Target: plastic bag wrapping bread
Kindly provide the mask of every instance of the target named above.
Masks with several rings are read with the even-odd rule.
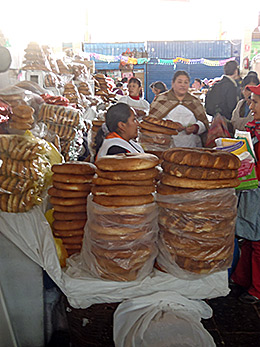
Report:
[[[12,108],[17,106],[20,105],[28,105],[34,108],[36,114],[38,113],[40,105],[43,103],[43,99],[36,93],[34,93],[29,90],[21,88],[17,86],[10,86],[8,87],[0,90],[0,99],[9,104]]]
[[[85,232],[81,254],[87,270],[95,277],[109,280],[120,281],[130,281],[144,278],[152,272],[154,261],[157,254],[156,243],[158,228],[157,220],[158,210],[155,203],[145,205],[116,208],[108,208],[92,202],[93,196],[89,195],[87,204],[88,220],[85,228]]]
[[[158,243],[159,253],[157,259],[157,263],[162,270],[172,274],[179,278],[194,278],[207,274],[228,269],[232,263],[236,215],[237,211],[237,200],[234,189],[201,190],[196,190],[192,192],[175,195],[163,195],[157,194],[156,199],[159,206],[159,214],[158,218],[159,226],[159,232]]]
[[[140,145],[141,145],[145,152],[153,153],[157,155],[160,159],[162,156],[163,152],[170,148],[174,147],[174,141],[172,136],[171,135],[156,133],[154,131],[154,133],[146,131],[140,131],[139,134],[138,138]]]
[[[5,212],[25,212],[32,208],[33,206],[42,202],[42,193],[50,185],[51,179],[51,167],[53,163],[60,161],[60,156],[55,153],[55,149],[50,146],[46,141],[33,137],[29,132],[24,135],[0,135],[0,209]]]
[[[194,347],[198,346],[203,347],[211,347],[215,346],[213,338],[203,326],[200,319],[207,319],[212,317],[212,309],[204,302],[200,300],[191,300],[183,296],[172,291],[159,292],[154,294],[143,296],[123,301],[117,308],[114,314],[114,341],[116,347],[174,347]]]
[[[82,130],[85,130],[85,126],[82,115],[81,111],[76,109],[72,107],[68,107],[57,105],[42,104],[41,108],[39,113],[38,122],[43,122],[47,126],[48,132],[58,135],[60,140],[61,152],[65,157],[66,161],[76,159],[81,150],[83,141],[80,140],[83,138]]]

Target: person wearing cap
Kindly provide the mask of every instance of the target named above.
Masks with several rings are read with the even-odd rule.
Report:
[[[154,101],[158,95],[168,90],[166,84],[161,81],[155,81],[157,82],[153,82],[150,86],[150,87],[152,91],[155,94]]]
[[[253,117],[252,112],[249,107],[250,106],[251,98],[251,92],[247,87],[248,85],[253,86],[257,86],[260,82],[258,76],[252,73],[248,73],[243,79],[241,85],[241,93],[243,97],[242,99],[238,101],[237,105],[232,114],[231,122],[235,131],[237,128],[238,130],[245,131],[245,125],[249,122],[253,120]]]
[[[246,290],[240,295],[239,300],[247,304],[254,304],[260,302],[260,206],[260,188],[259,188],[245,191],[239,192],[239,198],[238,211],[236,225],[236,235],[239,237],[244,239],[241,248],[241,254],[237,265],[234,272],[231,277],[233,283],[242,287]],[[252,122],[247,123],[246,128],[251,134],[253,144],[256,157],[256,172],[258,180],[260,180],[260,83],[256,86],[250,86],[245,87],[251,92],[251,98],[250,109],[254,118]]]

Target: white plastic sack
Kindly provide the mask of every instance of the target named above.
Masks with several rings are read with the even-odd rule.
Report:
[[[207,319],[212,316],[212,310],[205,302],[198,300],[190,300],[179,294],[171,292],[158,292],[158,293],[125,301],[118,306],[114,314],[114,341],[116,347],[194,347],[192,346],[208,347],[215,346],[214,340],[200,322],[201,318]]]

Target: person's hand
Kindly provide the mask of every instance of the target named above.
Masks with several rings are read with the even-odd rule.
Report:
[[[186,134],[196,134],[198,132],[199,128],[200,127],[196,124],[192,124],[194,125],[187,126],[185,129]]]
[[[174,122],[176,125],[176,127],[178,131],[179,132],[183,131],[185,128],[182,124],[178,122]]]

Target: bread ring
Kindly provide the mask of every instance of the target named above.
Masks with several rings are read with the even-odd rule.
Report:
[[[70,213],[77,212],[86,212],[87,208],[86,203],[79,205],[73,205],[69,206],[53,204],[54,211]]]
[[[196,167],[185,165],[181,165],[164,161],[163,161],[161,165],[163,169],[165,172],[177,177],[183,177],[194,179],[214,180],[223,179],[229,179],[236,178],[238,174],[238,170],[220,169],[206,168],[200,167]]]
[[[62,174],[54,173],[52,176],[53,181],[61,182],[66,183],[78,183],[82,184],[87,183],[91,183],[93,178],[93,175],[84,175]]]
[[[34,113],[34,109],[31,107],[27,105],[20,105],[15,107],[11,110],[13,110],[13,114],[21,118],[28,118],[32,117]]]
[[[203,189],[213,189],[230,188],[234,188],[240,185],[240,180],[237,178],[230,179],[214,180],[204,180],[194,179],[184,178],[180,178],[170,175],[163,173],[161,178],[161,182],[164,184],[172,186],[184,188]]]
[[[115,155],[107,155],[100,158],[96,161],[96,165],[98,169],[108,171],[132,171],[148,169],[153,168],[159,164],[159,159],[155,156],[150,154],[144,153],[122,153]]]
[[[53,186],[57,189],[59,189],[69,191],[86,192],[90,192],[91,188],[91,184],[85,183],[65,183],[54,181],[53,182]]]
[[[82,245],[83,237],[84,236],[77,236],[73,235],[75,236],[62,237],[63,244],[64,244],[66,248],[66,245],[70,246],[71,245]]]
[[[155,184],[155,180],[153,179],[149,179],[141,181],[136,181],[122,180],[122,181],[106,179],[101,177],[97,177],[97,176],[93,178],[92,183],[94,185],[102,186],[105,185],[125,185],[140,186],[144,186],[153,185]]]
[[[10,121],[9,121],[8,125],[10,129],[24,130],[28,130],[31,129],[31,123],[27,123],[25,122],[21,123]]]
[[[52,166],[52,170],[54,173],[65,174],[81,175],[85,175],[94,174],[96,170],[96,166],[93,164],[88,162],[74,161],[64,163],[60,164],[55,164]]]
[[[79,220],[66,220],[62,221],[58,220],[54,220],[53,224],[52,225],[55,230],[69,230],[80,229],[84,228],[84,227],[86,223],[86,219],[83,219]]]
[[[57,189],[53,187],[50,187],[48,190],[48,194],[51,196],[66,198],[76,198],[87,197],[87,196],[89,193],[89,191],[81,191],[65,190]]]
[[[237,156],[233,154],[228,152],[205,148],[171,148],[164,152],[163,159],[170,162],[182,165],[196,166],[210,168],[223,169],[228,169],[235,170],[239,168],[241,164],[240,160]]]
[[[71,220],[78,220],[87,219],[87,213],[85,212],[59,212],[54,210],[53,214],[53,218],[56,220],[60,221]]]
[[[109,186],[105,185],[107,186],[93,186],[91,190],[92,194],[101,196],[129,196],[127,195],[134,196],[147,195],[154,192],[155,190],[155,185],[146,186],[142,186],[122,185],[113,185]]]
[[[79,236],[83,236],[84,234],[84,229],[72,230],[59,230],[53,229],[53,233],[55,237],[68,237]]]
[[[148,194],[150,195],[136,196],[98,196],[94,195],[93,197],[93,201],[100,205],[112,207],[133,206],[148,204],[154,202],[154,198],[152,194]]]
[[[72,254],[80,251],[82,247],[82,246],[81,242],[80,244],[74,244],[68,243],[66,242],[66,238],[63,238],[62,240],[63,244],[65,247],[69,255],[69,252],[73,250],[73,253],[70,254]]]
[[[179,132],[175,129],[168,128],[160,126],[150,123],[147,122],[143,120],[139,122],[140,127],[149,131],[152,131],[156,133],[170,135],[177,135],[178,133]]]
[[[156,189],[158,194],[165,195],[185,194],[188,193],[196,191],[196,189],[189,188],[185,188],[175,187],[163,184],[164,183],[159,182],[157,185],[157,189]]]
[[[155,178],[158,174],[158,170],[155,168],[150,168],[152,169],[147,169],[128,172],[130,171],[106,171],[97,169],[97,175],[99,178],[103,178],[112,180],[125,181],[142,181]]]
[[[55,197],[51,196],[50,199],[50,203],[56,205],[68,206],[81,205],[86,204],[87,200],[86,198],[65,198]]]
[[[34,122],[34,118],[30,116],[29,118],[23,118],[18,116],[12,115],[11,117],[11,121],[15,123],[24,123],[33,124]]]
[[[167,120],[159,119],[152,116],[145,116],[147,117],[143,117],[143,119],[145,122],[152,123],[152,124],[171,129],[178,130],[180,129],[180,126],[181,124],[177,122],[175,122],[169,119]]]

